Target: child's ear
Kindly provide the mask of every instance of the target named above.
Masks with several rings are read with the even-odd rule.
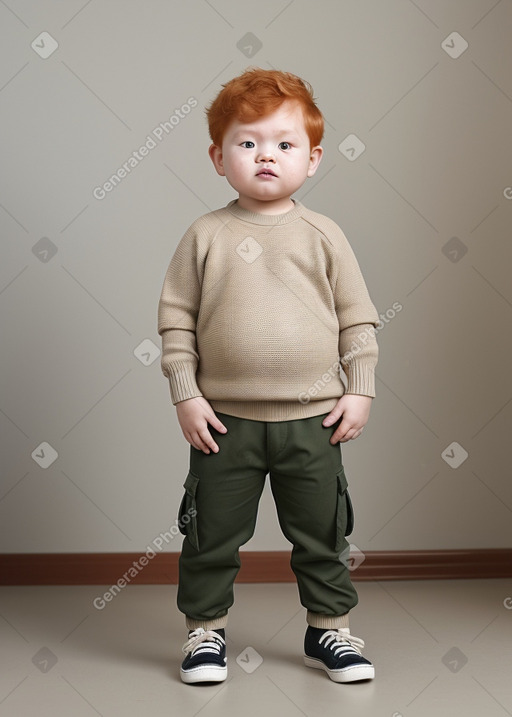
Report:
[[[319,165],[323,155],[323,148],[320,146],[316,146],[311,149],[310,154],[310,159],[307,176],[312,177],[315,173]]]
[[[217,172],[220,176],[225,176],[225,173],[223,163],[222,149],[215,144],[211,144],[208,150],[208,153],[214,165]]]

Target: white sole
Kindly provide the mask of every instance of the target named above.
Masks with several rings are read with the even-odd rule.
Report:
[[[214,665],[208,665],[204,666],[199,666],[190,670],[184,671],[180,669],[181,680],[185,683],[190,684],[201,682],[223,682],[227,677],[227,666],[223,667]]]
[[[367,665],[358,665],[350,666],[341,670],[330,670],[320,659],[314,658],[304,655],[304,659],[305,665],[312,668],[325,670],[332,681],[339,683],[343,683],[369,679],[373,679],[375,676],[375,670],[373,666]]]

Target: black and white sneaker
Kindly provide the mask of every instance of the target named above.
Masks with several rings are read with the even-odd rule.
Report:
[[[225,680],[227,676],[227,665],[225,635],[224,628],[216,630],[206,630],[200,628],[189,632],[189,639],[183,646],[182,651],[187,655],[181,665],[180,674],[182,681],[186,683],[211,682],[220,682]]]
[[[350,634],[350,628],[326,629],[307,627],[304,643],[304,661],[306,666],[325,670],[332,681],[342,683],[370,679],[374,679],[375,673],[374,667],[370,661],[362,657],[361,650],[364,646],[363,640]]]

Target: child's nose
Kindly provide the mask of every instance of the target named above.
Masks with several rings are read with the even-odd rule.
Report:
[[[268,162],[269,161],[275,162],[275,158],[272,152],[268,151],[261,151],[258,157],[258,161]]]

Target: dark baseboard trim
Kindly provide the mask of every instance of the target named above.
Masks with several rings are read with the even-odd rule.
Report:
[[[0,554],[0,585],[112,585],[125,575],[126,584],[177,584],[179,553],[161,552],[153,555],[151,559],[143,553],[96,553]],[[498,549],[383,551],[369,551],[364,554],[364,559],[351,573],[352,582],[374,580],[476,579],[481,578],[512,578],[512,549]],[[290,551],[240,551],[241,566],[236,583],[271,583],[294,582],[295,577],[290,567]]]

